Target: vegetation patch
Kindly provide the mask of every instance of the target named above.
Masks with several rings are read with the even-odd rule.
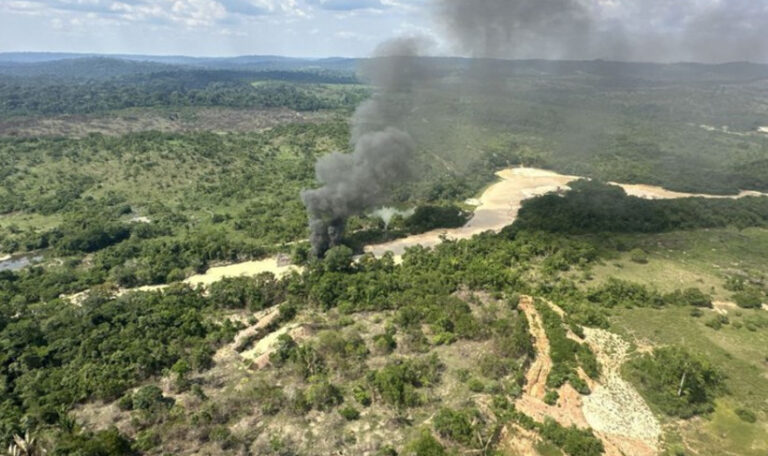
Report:
[[[690,353],[681,347],[655,348],[652,354],[642,355],[630,361],[625,368],[626,373],[649,403],[668,415],[688,418],[697,415],[713,412],[715,398],[724,392],[724,375],[706,360]]]

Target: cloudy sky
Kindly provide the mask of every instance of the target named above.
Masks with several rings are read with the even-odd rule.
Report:
[[[388,38],[403,35],[424,35],[435,43],[434,54],[467,54],[466,47],[462,47],[446,29],[445,21],[435,11],[435,3],[444,0],[0,0],[0,51],[51,51],[222,56],[253,54],[272,54],[309,57],[369,55],[378,43]],[[509,35],[526,43],[509,43],[503,57],[609,58],[627,60],[679,61],[726,61],[747,60],[768,62],[768,0],[464,0],[469,9],[485,1],[513,14],[526,14],[542,5],[542,12],[536,14],[532,33],[529,21],[506,17],[491,26],[506,28],[520,27],[523,32]],[[579,46],[566,47],[578,27]],[[462,32],[476,35],[484,33],[475,25]],[[574,23],[568,14],[577,5],[578,22]]]

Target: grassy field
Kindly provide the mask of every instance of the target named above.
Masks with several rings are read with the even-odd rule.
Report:
[[[692,287],[697,287],[709,293],[717,300],[730,301],[732,293],[724,288],[727,277],[738,276],[763,279],[765,275],[765,257],[768,253],[768,230],[756,228],[744,229],[718,229],[676,232],[650,235],[614,236],[607,241],[611,251],[601,265],[592,269],[595,283],[602,283],[610,277],[646,284],[665,292]],[[647,263],[632,262],[630,251],[640,248],[647,256]]]
[[[701,317],[692,316],[690,308],[668,307],[660,309],[638,308],[612,310],[611,329],[633,342],[637,350],[642,352],[654,347],[673,345],[683,346],[703,355],[726,374],[726,395],[718,400],[713,415],[686,421],[665,419],[665,439],[671,449],[687,447],[694,454],[763,455],[768,449],[768,336],[764,326],[768,321],[766,310],[749,310],[728,306],[704,311]],[[603,283],[609,276],[644,284],[665,293],[694,286],[712,294],[716,300],[730,301],[732,293],[724,288],[726,277],[735,274],[744,274],[754,278],[762,278],[764,273],[764,259],[768,253],[768,230],[748,229],[744,230],[707,230],[650,235],[617,237],[611,241],[622,246],[622,250],[641,248],[647,252],[648,264],[641,264],[631,261],[629,252],[616,252],[593,270],[594,283]],[[727,312],[730,323],[717,330],[704,324],[723,312]],[[757,413],[757,423],[746,423],[735,414],[739,408]],[[763,326],[748,328],[750,322],[761,322]]]
[[[667,419],[665,429],[667,442],[680,442],[697,454],[763,455],[768,449],[768,405],[765,400],[768,395],[768,367],[766,363],[768,339],[765,329],[753,332],[742,327],[737,329],[736,323],[760,314],[760,318],[768,319],[764,311],[739,311],[743,316],[731,316],[731,324],[718,331],[705,326],[703,322],[706,316],[698,319],[691,317],[688,309],[673,308],[660,310],[638,309],[616,311],[611,319],[612,329],[623,335],[640,347],[672,345],[680,345],[702,354],[726,374],[727,395],[718,401],[715,411],[711,416],[697,418],[687,422]],[[757,413],[758,423],[746,423],[735,414],[736,409],[747,409]]]

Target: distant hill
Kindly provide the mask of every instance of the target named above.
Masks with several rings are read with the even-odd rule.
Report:
[[[11,53],[0,53],[0,68],[7,68],[13,66],[38,65],[37,68],[44,68],[48,65],[63,65],[65,61],[94,62],[102,60],[129,62],[146,65],[151,63],[175,66],[193,67],[215,69],[227,69],[256,71],[303,70],[320,69],[352,72],[356,70],[358,59],[340,58],[307,59],[276,56],[244,56],[215,58],[205,57],[131,55],[111,54],[107,55],[91,54],[57,53]]]
[[[112,55],[61,53],[22,53],[0,53],[0,74],[23,77],[52,76],[96,79],[182,69],[230,70],[251,72],[274,71],[331,71],[343,73],[355,73],[366,59],[336,58],[308,59],[266,55],[227,57],[190,57],[186,56]],[[487,68],[510,75],[537,76],[591,76],[625,82],[638,81],[662,82],[666,81],[685,82],[741,82],[768,78],[768,65],[743,62],[718,64],[680,63],[667,64],[605,61],[497,60],[480,61],[466,58],[438,57],[426,57],[436,70],[448,73],[467,71],[480,64]]]

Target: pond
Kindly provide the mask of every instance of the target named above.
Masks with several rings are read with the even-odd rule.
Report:
[[[0,261],[0,271],[10,270],[11,271],[17,271],[22,269],[34,263],[41,261],[44,257],[37,255],[25,255],[7,258]]]

